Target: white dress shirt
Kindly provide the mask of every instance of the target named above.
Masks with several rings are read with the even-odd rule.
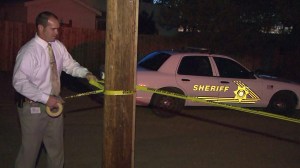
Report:
[[[33,38],[22,47],[18,53],[14,69],[13,78],[13,85],[17,92],[28,98],[28,99],[46,104],[47,101],[51,92],[51,84],[50,77],[51,69],[49,63],[48,43],[42,39],[36,34],[34,38]],[[88,72],[87,69],[79,65],[79,63],[75,61],[69,53],[64,45],[60,41],[56,40],[51,43],[55,57],[57,66],[58,76],[60,76],[61,72],[64,71],[68,74],[77,77],[85,77]]]

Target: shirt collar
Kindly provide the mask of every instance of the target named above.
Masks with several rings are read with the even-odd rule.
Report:
[[[38,44],[40,44],[43,48],[47,48],[48,44],[50,43],[51,44],[55,42],[47,42],[41,38],[36,34],[35,35],[35,39]]]

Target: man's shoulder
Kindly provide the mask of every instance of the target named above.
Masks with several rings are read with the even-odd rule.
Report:
[[[65,46],[60,40],[55,40],[55,44],[62,47],[66,47]]]
[[[36,38],[33,38],[27,42],[20,48],[19,53],[19,54],[26,55],[35,55],[43,51],[43,47],[34,39]]]
[[[21,51],[23,48],[23,50],[31,47],[37,43],[35,41],[33,37],[32,39],[31,39],[24,44],[21,48]]]
[[[52,47],[55,49],[62,51],[63,51],[67,50],[65,46],[61,41],[57,40],[56,39],[54,43],[52,43]]]
[[[39,46],[38,42],[33,38],[32,39],[28,41],[28,42],[23,45],[22,49],[30,50],[37,49]]]

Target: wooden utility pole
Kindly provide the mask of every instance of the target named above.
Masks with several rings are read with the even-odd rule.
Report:
[[[138,24],[138,0],[107,0],[106,48],[105,65],[105,91],[118,91],[122,90],[131,91],[135,91],[136,79],[137,44]],[[135,93],[127,95],[113,95],[105,94],[104,101],[104,126],[103,159],[103,168],[134,168],[134,149],[135,127]]]

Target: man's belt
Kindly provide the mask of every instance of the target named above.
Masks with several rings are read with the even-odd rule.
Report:
[[[63,110],[63,107],[61,103],[56,104],[58,105],[58,108],[54,108],[52,109],[48,106],[46,106],[46,110],[47,114],[51,117],[56,117],[60,116]],[[24,103],[25,102],[26,102],[30,104],[36,104],[34,103],[38,104],[42,104],[42,103],[31,100],[25,97]]]
[[[39,104],[43,104],[42,103],[34,101],[18,93],[16,95],[16,102],[19,108],[23,108],[23,103],[35,104],[35,103]],[[63,107],[61,103],[58,103],[58,108],[52,109],[49,108],[51,107],[46,106],[46,110],[47,114],[51,117],[56,117],[60,116],[63,110]]]
[[[30,104],[36,103],[40,103],[38,102],[36,102],[32,100],[25,97],[24,102],[26,102]]]

